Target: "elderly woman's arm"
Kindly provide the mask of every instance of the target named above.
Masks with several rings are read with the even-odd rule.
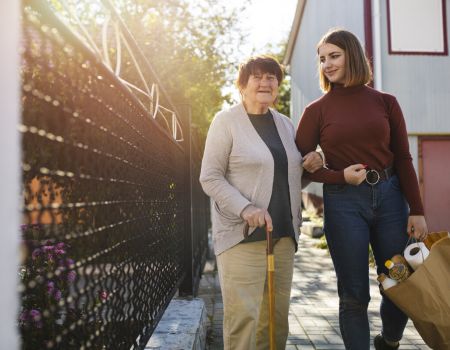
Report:
[[[200,176],[200,182],[206,194],[214,200],[222,213],[228,216],[233,215],[237,220],[245,208],[252,203],[246,198],[233,186],[229,183],[225,177],[232,145],[232,137],[225,115],[219,113],[214,119],[209,129],[206,141]]]
[[[302,158],[303,160],[303,168],[310,173],[314,173],[316,171],[320,169],[324,166],[324,156],[318,151],[312,151],[307,154]]]
[[[306,172],[305,171],[303,172],[302,181],[302,189],[309,185],[312,181],[306,176],[304,175],[308,174],[305,172],[312,173],[324,167],[324,157],[320,152],[316,151],[312,151],[307,154],[302,158],[303,162],[303,167]]]

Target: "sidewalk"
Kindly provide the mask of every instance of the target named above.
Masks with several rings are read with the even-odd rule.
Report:
[[[286,350],[304,350],[323,349],[332,350],[345,349],[339,332],[338,315],[338,301],[336,289],[336,280],[332,263],[327,250],[314,248],[318,240],[302,235],[300,241],[299,250],[296,255],[291,304],[289,317],[290,329]],[[214,261],[208,261],[200,284],[199,297],[203,298],[206,304],[209,324],[207,336],[207,350],[223,350],[222,331],[223,307],[217,273],[215,270]],[[376,271],[370,268],[371,284],[370,289],[372,298],[369,308],[369,316],[372,338],[380,332],[381,322],[378,313],[380,298],[376,281]],[[413,349],[430,349],[423,341],[410,320],[401,343],[400,350]]]

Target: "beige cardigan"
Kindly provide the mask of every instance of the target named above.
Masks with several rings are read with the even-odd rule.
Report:
[[[250,204],[267,209],[271,198],[274,174],[274,161],[270,151],[253,126],[242,103],[218,113],[212,122],[208,132],[200,175],[200,181],[205,193],[213,199],[212,218],[212,227],[214,251],[218,255],[243,240],[243,229],[245,222],[240,216],[243,209]],[[298,240],[301,221],[301,178],[302,174],[301,155],[297,149],[295,142],[295,131],[290,119],[276,111],[271,109],[275,124],[287,154],[288,162],[288,177],[293,223],[296,241]]]

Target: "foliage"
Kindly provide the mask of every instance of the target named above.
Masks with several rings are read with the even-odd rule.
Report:
[[[223,86],[230,83],[237,63],[235,58],[240,46],[244,41],[243,32],[239,30],[238,14],[247,4],[249,0],[243,1],[240,8],[231,9],[213,0],[200,0],[196,1],[182,0],[112,0],[114,6],[136,40],[138,45],[155,72],[174,105],[190,104],[192,113],[192,120],[204,132],[213,116],[222,106],[224,102],[230,101],[231,97],[223,92]],[[99,45],[102,38],[102,25],[105,20],[105,11],[99,1],[82,1],[68,0],[72,3],[86,30]],[[124,67],[121,75],[134,84],[139,85],[137,72],[133,70],[130,57],[126,57],[123,62]],[[56,11],[60,8],[60,0],[49,0]],[[110,45],[110,58],[114,61],[115,45]],[[113,34],[111,30],[110,44],[114,42]],[[145,76],[151,83],[151,77]]]
[[[323,236],[319,238],[319,240],[315,245],[316,248],[323,249],[328,249],[328,246],[325,235],[323,235]]]
[[[279,92],[277,102],[275,107],[278,111],[287,116],[290,117],[291,92],[290,85],[290,77],[289,73],[285,70],[285,77],[281,84],[279,88]],[[276,45],[270,44],[266,46],[266,53],[273,56],[281,63],[282,63],[285,54],[286,44],[284,41]]]
[[[291,93],[290,82],[290,77],[287,73],[286,76],[284,80],[280,86],[279,91],[278,100],[276,106],[277,110],[290,118]]]
[[[229,59],[229,52],[227,52],[226,43],[233,39],[228,34],[236,25],[236,16],[232,13],[228,15],[223,7],[218,6],[211,0],[198,1],[191,4],[184,0],[160,1],[152,1],[144,0],[134,12],[130,11],[122,15],[139,44],[144,50],[146,56],[155,68],[169,94],[176,105],[186,103],[191,104],[193,121],[201,127],[206,127],[208,122],[221,106],[224,100],[221,89],[226,81],[229,67],[232,63]],[[236,45],[239,45],[241,38],[237,38]]]

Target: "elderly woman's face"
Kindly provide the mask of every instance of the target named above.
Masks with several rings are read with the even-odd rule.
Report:
[[[244,101],[249,104],[256,104],[267,105],[269,106],[273,104],[278,94],[279,83],[275,74],[269,73],[265,73],[257,72],[257,73],[250,75],[247,83],[246,87],[242,89],[242,93]]]

